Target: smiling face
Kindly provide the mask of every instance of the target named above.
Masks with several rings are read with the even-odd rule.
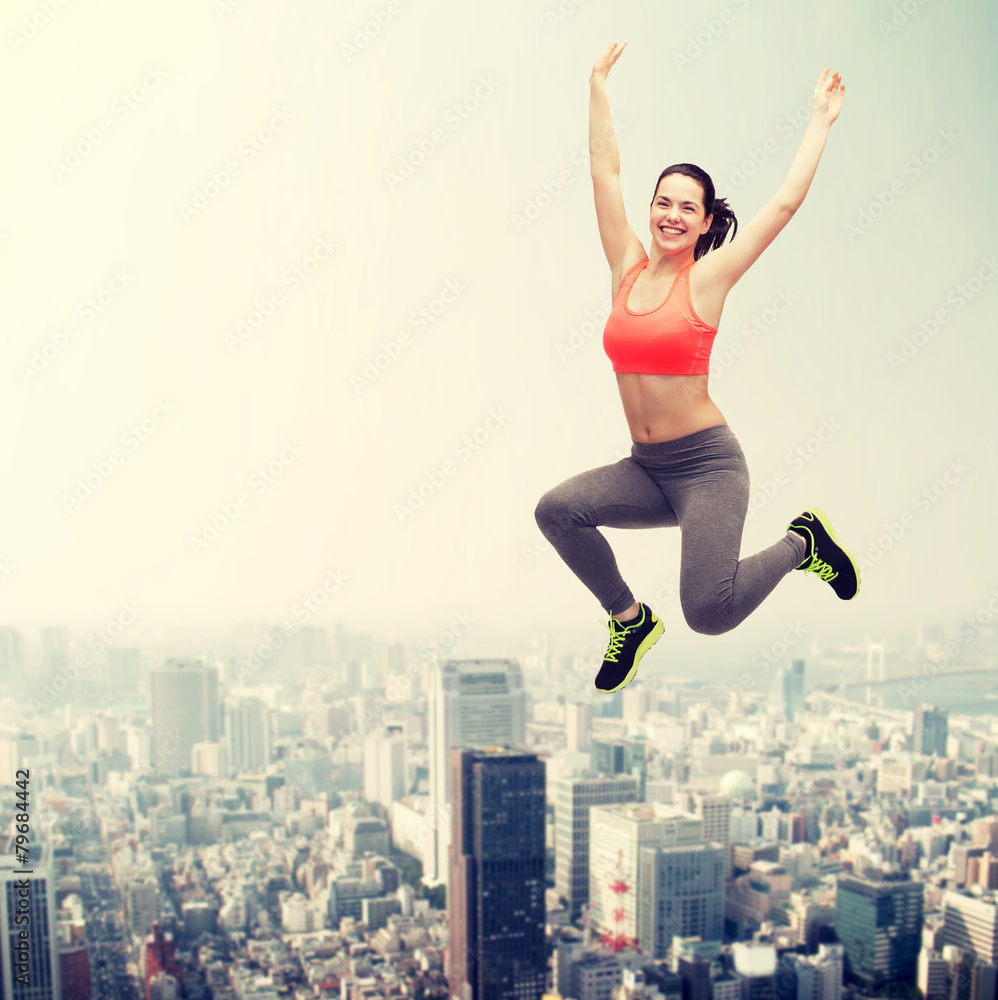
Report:
[[[664,252],[675,253],[694,248],[700,236],[708,231],[712,217],[704,217],[704,190],[699,182],[683,174],[671,174],[661,179],[650,209],[650,230],[653,238]]]

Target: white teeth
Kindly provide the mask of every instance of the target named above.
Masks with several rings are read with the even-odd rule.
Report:
[[[659,227],[665,232],[670,233],[674,235],[680,235],[684,230],[678,230],[672,229],[668,227]]]

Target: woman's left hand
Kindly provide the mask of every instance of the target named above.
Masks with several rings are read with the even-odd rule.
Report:
[[[820,77],[815,89],[813,108],[813,115],[822,119],[829,125],[836,120],[840,112],[845,89],[845,85],[841,81],[841,76],[837,71],[828,79],[829,69],[827,66]]]

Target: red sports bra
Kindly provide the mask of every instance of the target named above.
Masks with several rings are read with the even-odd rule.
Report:
[[[654,311],[639,313],[627,309],[627,299],[637,275],[650,264],[647,257],[628,271],[622,281],[603,332],[603,345],[616,373],[636,373],[670,375],[699,375],[708,373],[710,355],[717,328],[705,325],[695,313],[690,299],[688,277],[692,261],[678,273],[667,297]]]

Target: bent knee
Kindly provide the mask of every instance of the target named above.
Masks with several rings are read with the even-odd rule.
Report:
[[[534,512],[535,521],[544,534],[552,533],[556,534],[569,528],[576,526],[580,523],[573,508],[559,492],[554,488],[545,493],[536,504]]]
[[[683,612],[687,625],[695,632],[706,635],[719,635],[729,631],[728,616],[723,609],[715,605],[689,605],[683,604]]]

